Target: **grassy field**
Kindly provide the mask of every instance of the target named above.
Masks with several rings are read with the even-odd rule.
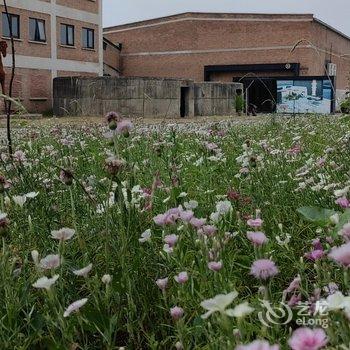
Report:
[[[2,244],[0,257],[0,349],[185,349],[292,350],[350,349],[350,307],[348,267],[350,263],[350,117],[264,118],[258,123],[244,123],[233,120],[192,122],[176,124],[137,121],[134,125],[111,114],[108,123],[104,120],[64,120],[14,121],[14,157],[8,157],[4,141],[1,146],[0,175],[0,233]]]

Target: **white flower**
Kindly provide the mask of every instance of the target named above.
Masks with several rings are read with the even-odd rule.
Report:
[[[91,270],[92,270],[93,264],[90,263],[90,264],[83,268],[79,270],[74,270],[73,273],[77,276],[85,277],[86,278]]]
[[[278,235],[276,236],[276,240],[279,245],[284,246],[288,245],[291,239],[291,235],[285,233],[285,238],[283,239]]]
[[[211,213],[210,218],[212,222],[217,223],[219,221],[220,217],[220,213],[218,212],[213,212],[215,213]]]
[[[51,236],[54,240],[55,239],[63,241],[66,241],[70,239],[74,236],[75,232],[75,230],[68,228],[60,228],[62,229],[58,230],[51,231]]]
[[[232,210],[232,206],[230,201],[226,200],[227,201],[221,201],[216,204],[216,212],[220,214],[220,215],[224,215],[228,213]]]
[[[39,289],[43,289],[50,290],[51,286],[56,282],[59,277],[59,275],[56,275],[51,278],[48,278],[45,276],[37,280],[32,286],[35,288]]]
[[[0,212],[0,221],[6,219],[8,215],[5,213]]]
[[[20,206],[22,209],[27,199],[28,198],[24,195],[22,196],[13,196],[12,198],[15,203],[16,204]]]
[[[32,198],[30,199],[37,197],[39,194],[39,192],[31,192],[24,195],[26,198]]]
[[[36,266],[37,265],[39,264],[39,252],[37,250],[33,250],[32,252],[31,250],[31,255],[32,259]]]
[[[187,193],[185,192],[181,192],[178,197],[178,198],[182,198],[187,197]]]
[[[335,190],[334,193],[335,197],[337,197],[337,198],[346,196],[349,191],[350,187],[348,186],[344,188],[339,190]]]
[[[151,230],[149,229],[147,230],[141,234],[141,238],[139,240],[140,243],[144,243],[151,240]]]
[[[339,224],[340,218],[338,213],[335,214],[330,217],[330,219],[331,223],[335,225]]]
[[[65,311],[63,315],[64,317],[68,317],[71,313],[79,311],[79,309],[87,303],[88,299],[87,298],[83,298],[85,299],[78,300],[69,305],[67,309]]]
[[[60,266],[60,259],[59,255],[53,255],[51,254],[40,260],[39,266],[43,269],[47,270],[54,269]]]
[[[326,300],[327,309],[330,311],[334,311],[343,309],[344,308],[344,304],[345,298],[343,294],[339,291],[338,291],[333,294],[329,295]]]
[[[194,200],[190,200],[190,201],[184,203],[184,207],[188,210],[192,210],[197,208],[198,206],[198,202]]]
[[[247,301],[238,305],[233,309],[230,309],[226,310],[226,314],[231,317],[242,318],[250,314],[254,311],[254,308],[250,307]]]
[[[201,306],[205,309],[209,311],[205,313],[205,314],[201,316],[203,319],[207,319],[211,314],[215,312],[219,312],[225,314],[227,310],[229,313],[233,312],[232,311],[231,309],[228,310],[225,309],[229,306],[238,295],[239,294],[235,291],[232,292],[228,294],[220,294],[211,299],[204,300],[201,304]]]
[[[167,203],[171,198],[170,196],[166,198],[163,200],[163,203]]]
[[[106,274],[102,276],[101,280],[104,284],[108,285],[111,281],[112,279],[111,275],[107,274]]]
[[[163,249],[163,251],[170,254],[171,253],[173,253],[173,248],[169,246],[171,245],[167,244],[164,244]]]

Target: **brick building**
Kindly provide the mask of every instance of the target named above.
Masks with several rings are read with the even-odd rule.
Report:
[[[139,76],[194,79],[196,81],[239,81],[244,82],[248,103],[255,103],[261,111],[279,110],[289,112],[293,105],[299,111],[319,111],[334,110],[336,101],[343,96],[347,87],[350,69],[350,38],[308,14],[229,14],[207,13],[184,13],[176,15],[117,26],[104,29],[104,35],[110,42],[122,44],[120,65],[118,68],[123,76]],[[294,95],[298,102],[292,101]],[[265,103],[271,100],[275,103]]]
[[[10,15],[10,23],[4,13],[4,5],[0,5],[2,14],[0,27],[2,39],[8,41],[8,55],[3,61],[9,83],[9,73],[12,62],[9,36],[10,36],[9,28],[11,24],[13,34],[15,38],[16,60],[16,73],[14,85],[14,96],[18,98],[29,112],[43,112],[52,109],[52,79],[59,76],[71,76],[82,75],[95,76],[103,74],[102,8],[102,0],[7,0],[8,8]]]

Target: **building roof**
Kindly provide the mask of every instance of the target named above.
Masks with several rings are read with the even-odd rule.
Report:
[[[340,31],[318,19],[312,14],[279,13],[275,14],[263,13],[221,13],[199,12],[186,12],[157,18],[156,18],[134,22],[104,28],[104,33],[116,32],[120,31],[136,29],[140,27],[151,27],[164,24],[171,22],[175,22],[187,20],[222,20],[253,21],[297,21],[295,22],[302,21],[316,22],[350,41],[350,37]]]

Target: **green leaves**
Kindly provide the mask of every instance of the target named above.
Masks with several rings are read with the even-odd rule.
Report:
[[[339,214],[338,212],[329,209],[316,207],[309,207],[305,206],[307,207],[302,207],[298,209],[297,208],[297,212],[301,214],[307,221],[315,223],[318,225],[323,227],[329,225],[331,222],[330,218],[334,215],[338,213]]]

